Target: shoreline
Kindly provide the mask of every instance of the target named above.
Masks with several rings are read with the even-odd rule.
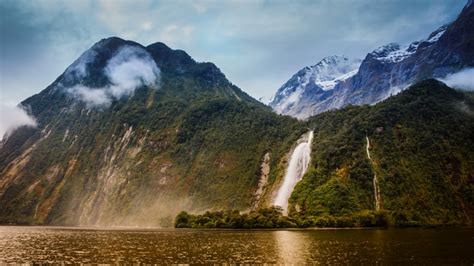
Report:
[[[342,230],[340,231],[353,230],[391,230],[395,229],[399,230],[408,229],[444,229],[459,228],[474,229],[474,226],[470,225],[439,225],[435,226],[431,225],[427,226],[400,226],[378,227],[319,227],[297,228],[252,228],[248,229],[242,228],[177,228],[147,227],[126,227],[122,226],[118,227],[80,226],[72,226],[50,225],[0,225],[0,228],[12,228],[35,229],[67,230],[101,231],[250,231],[248,232],[255,231],[335,231]]]

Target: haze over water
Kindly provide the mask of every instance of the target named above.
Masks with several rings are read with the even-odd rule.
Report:
[[[430,229],[318,230],[180,230],[173,229],[166,230],[105,230],[74,228],[36,227],[0,227],[0,263],[22,263],[45,262],[70,263],[103,263],[132,262],[167,264],[172,263],[288,263],[299,264],[303,263],[344,264],[350,263],[373,264],[377,263],[386,264],[398,263],[423,264],[461,264],[472,265],[474,258],[472,243],[474,243],[474,230],[467,228]]]

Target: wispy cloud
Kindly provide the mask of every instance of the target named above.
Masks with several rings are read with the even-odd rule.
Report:
[[[158,86],[160,74],[160,71],[152,57],[146,51],[141,48],[130,46],[123,46],[109,61],[105,69],[105,73],[113,84],[109,88],[110,94],[116,98],[118,98],[132,94],[137,87],[145,85],[145,86],[154,87]]]
[[[447,75],[444,79],[440,79],[449,86],[453,88],[456,88],[466,90],[474,91],[474,68],[466,68],[456,73]]]
[[[27,113],[23,106],[17,106],[9,104],[0,104],[0,140],[12,133],[16,129],[22,126],[36,126],[36,122],[34,118]]]
[[[112,97],[108,94],[106,89],[102,88],[92,88],[80,85],[76,85],[67,89],[68,93],[70,93],[74,97],[86,103],[87,107],[91,108],[94,107],[107,107],[111,105]]]
[[[144,49],[139,47],[126,45],[120,48],[116,54],[108,61],[103,73],[108,77],[111,84],[102,88],[92,88],[81,85],[76,85],[66,89],[72,96],[86,103],[88,107],[108,107],[111,103],[113,99],[118,99],[132,95],[136,89],[142,86],[147,86],[158,90],[160,79],[160,71],[153,59]],[[76,78],[81,78],[86,76],[88,72],[87,68],[87,64],[93,61],[97,53],[87,52],[84,55],[86,60],[81,60],[77,61],[70,67],[71,71],[66,71],[66,79],[68,74],[72,75]]]

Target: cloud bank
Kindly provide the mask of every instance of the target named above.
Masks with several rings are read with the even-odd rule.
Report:
[[[6,104],[0,104],[0,140],[7,137],[16,129],[22,126],[36,126],[36,122],[34,118],[28,114],[22,106],[18,106]]]
[[[160,71],[156,64],[147,51],[142,48],[133,46],[123,46],[117,52],[108,62],[103,71],[109,80],[111,84],[102,88],[92,88],[81,85],[76,85],[67,89],[69,93],[78,99],[86,103],[87,107],[108,107],[114,99],[118,99],[132,95],[136,89],[142,86],[146,86],[156,89],[159,87],[160,77]],[[95,54],[86,52],[86,60],[77,60],[70,69],[72,74],[76,77],[85,77],[87,73],[87,64],[93,61],[90,57]]]
[[[447,75],[444,79],[441,79],[442,82],[446,83],[449,87],[466,90],[474,91],[474,68],[466,68],[456,73]]]

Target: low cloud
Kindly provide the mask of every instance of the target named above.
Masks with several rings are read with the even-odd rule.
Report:
[[[447,75],[444,79],[441,79],[442,82],[446,83],[449,87],[466,90],[474,91],[474,68],[466,68],[456,73]]]
[[[113,97],[118,98],[131,95],[137,87],[145,85],[145,86],[154,87],[158,86],[160,71],[149,53],[141,48],[130,46],[125,46],[119,50],[117,54],[112,58],[109,61],[105,69],[105,73],[113,84],[109,89]]]
[[[78,99],[86,103],[87,107],[92,107],[99,106],[106,107],[110,106],[112,99],[107,93],[106,89],[96,88],[90,88],[85,86],[77,85],[67,89],[68,92]]]
[[[81,85],[76,85],[67,89],[67,92],[85,103],[89,107],[108,107],[114,99],[118,99],[132,95],[136,89],[142,86],[147,86],[158,90],[160,79],[160,71],[153,59],[147,51],[142,48],[133,46],[123,46],[108,62],[104,69],[104,73],[107,77],[111,84],[102,88],[92,88]],[[76,61],[80,64],[74,65],[75,75],[80,74],[87,73],[87,64],[91,61],[90,56],[86,56],[88,60]],[[83,67],[80,63],[84,63]]]
[[[16,129],[22,126],[36,126],[36,122],[34,118],[28,114],[22,106],[18,106],[7,104],[0,104],[0,140],[7,137],[10,134]]]

